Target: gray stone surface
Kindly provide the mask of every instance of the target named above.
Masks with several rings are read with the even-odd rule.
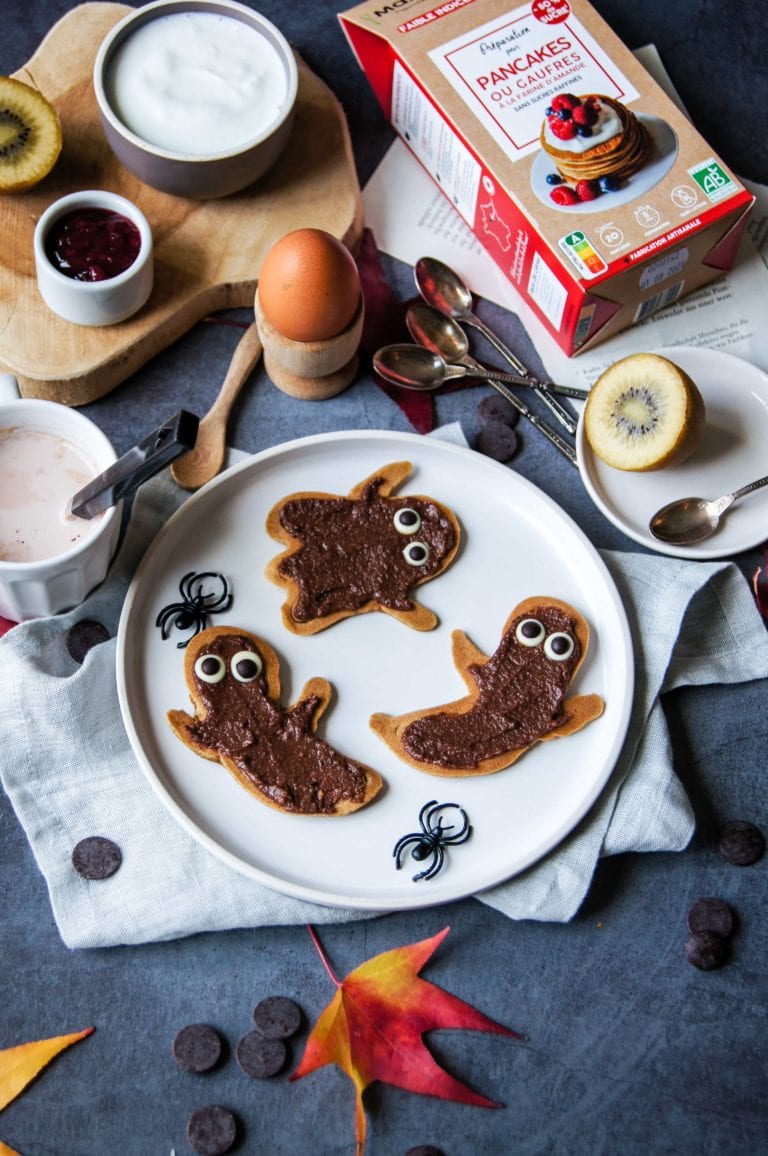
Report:
[[[370,1156],[398,1156],[417,1144],[435,1144],[449,1156],[610,1156],[763,1152],[767,1130],[767,860],[743,870],[722,862],[714,834],[725,818],[747,818],[768,829],[765,783],[766,685],[677,691],[665,699],[678,769],[696,810],[698,831],[682,855],[625,855],[602,862],[581,913],[568,926],[511,922],[475,901],[322,929],[322,940],[339,977],[373,954],[452,928],[424,976],[528,1037],[527,1043],[477,1033],[432,1033],[429,1047],[449,1071],[505,1106],[495,1111],[459,1106],[374,1084],[366,1095]],[[304,927],[209,935],[141,947],[69,953],[57,936],[44,885],[17,820],[3,795],[0,808],[0,1048],[94,1024],[95,1035],[58,1059],[34,1086],[0,1115],[0,1138],[25,1156],[160,1156],[186,1152],[185,1121],[207,1102],[230,1107],[244,1124],[238,1152],[322,1156],[353,1152],[353,1087],[331,1067],[289,1086],[286,1074],[264,1082],[247,1079],[233,1055],[260,998],[278,993],[295,999],[305,1012],[305,1028],[288,1044],[295,1067],[310,1025],[335,992]],[[700,130],[739,174],[768,181],[766,32],[764,4],[597,0],[596,6],[632,48],[653,41]],[[211,403],[239,332],[231,326],[202,323],[112,394],[85,408],[123,451],[182,404],[202,414]],[[313,69],[337,91],[349,118],[363,182],[392,138],[335,20],[338,3],[262,1],[260,11],[277,22]],[[230,437],[235,446],[254,452],[290,437],[342,428],[410,428],[405,418],[365,374],[340,398],[319,404],[299,403],[281,395],[260,372],[236,406]],[[638,549],[594,509],[571,470],[547,443],[522,432],[526,443],[514,466],[572,513],[598,547]],[[721,895],[739,914],[729,965],[709,974],[685,962],[686,914],[694,899]],[[0,71],[11,72],[23,65],[55,19],[72,6],[64,0],[5,0]],[[216,1070],[201,1077],[179,1072],[170,1055],[173,1036],[188,1022],[215,1025],[229,1042],[228,1055]],[[461,420],[471,441],[479,392],[468,389],[437,401],[438,421]],[[484,302],[480,312],[501,325],[523,357],[536,364],[524,332]],[[413,294],[409,269],[389,260],[384,264],[402,300]],[[737,560],[749,576],[762,558],[755,551]]]

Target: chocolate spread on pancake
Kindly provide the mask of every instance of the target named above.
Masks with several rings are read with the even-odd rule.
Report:
[[[392,610],[408,611],[412,606],[407,590],[439,571],[456,542],[455,527],[437,503],[417,497],[393,498],[380,494],[385,478],[373,477],[358,497],[311,496],[288,499],[279,514],[282,527],[302,545],[281,561],[278,572],[295,583],[298,591],[292,617],[301,623],[341,611],[356,611],[373,600]],[[394,520],[401,510],[400,530]]]
[[[564,722],[563,700],[580,656],[580,649],[572,620],[558,608],[544,606],[513,620],[493,655],[483,664],[474,664],[469,668],[478,692],[471,709],[463,712],[438,711],[415,720],[406,727],[402,736],[403,746],[410,757],[421,762],[447,768],[471,768],[483,761],[505,752],[527,747]],[[540,622],[546,631],[536,645],[523,645],[515,635],[522,621],[531,619]],[[554,637],[568,650],[572,639],[573,649],[566,659],[553,659],[546,654],[545,640]]]
[[[230,672],[232,657],[243,651],[253,652],[252,641],[238,634],[228,634],[215,638],[204,654],[224,659],[227,672],[220,681],[209,683],[194,675],[196,688],[206,712],[204,718],[191,720],[186,728],[191,741],[228,759],[253,783],[257,790],[283,810],[306,814],[328,814],[340,800],[360,802],[365,796],[367,770],[312,734],[313,717],[320,701],[318,695],[311,695],[286,709],[269,697],[263,672],[252,681],[240,682]]]

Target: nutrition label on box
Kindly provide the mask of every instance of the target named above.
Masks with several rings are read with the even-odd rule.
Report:
[[[429,56],[457,93],[512,160],[520,159],[538,148],[544,111],[557,92],[601,93],[626,103],[638,97],[637,91],[579,20],[570,11],[565,19],[549,22],[534,14],[541,5],[533,4],[514,9],[480,27],[472,29],[431,51]]]

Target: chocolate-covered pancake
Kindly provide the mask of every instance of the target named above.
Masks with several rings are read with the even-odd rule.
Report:
[[[223,626],[205,629],[191,641],[185,653],[184,672],[195,712],[193,717],[181,710],[168,711],[168,721],[180,740],[203,758],[221,763],[250,794],[283,812],[310,815],[342,815],[357,810],[377,796],[383,781],[376,771],[342,754],[314,733],[332,695],[330,684],[323,678],[309,679],[295,705],[282,707],[279,662],[273,649],[262,639],[240,628]]]
[[[468,689],[468,695],[449,703],[396,716],[378,713],[371,716],[370,726],[401,759],[418,769],[436,775],[453,777],[493,773],[511,765],[537,742],[573,734],[602,713],[605,705],[600,695],[567,696],[568,689],[585,657],[590,634],[586,621],[572,606],[557,599],[538,596],[521,601],[506,621],[499,646],[491,657],[485,656],[461,630],[453,633],[453,660]]]
[[[438,623],[435,613],[411,599],[409,590],[441,574],[452,562],[459,547],[459,523],[451,510],[432,498],[414,494],[395,498],[392,493],[411,475],[411,462],[396,462],[383,466],[343,496],[319,492],[300,492],[288,496],[272,507],[265,526],[272,537],[286,544],[287,549],[269,562],[265,572],[269,579],[286,590],[287,598],[283,608],[283,623],[295,634],[314,634],[347,617],[379,610],[418,630],[430,630]]]

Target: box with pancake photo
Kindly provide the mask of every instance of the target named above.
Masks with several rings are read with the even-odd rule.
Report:
[[[753,198],[586,0],[534,0],[518,5],[504,0],[368,0],[339,16],[341,26],[388,119],[511,282],[568,355],[590,347],[714,279],[731,267]],[[407,212],[407,192],[400,211]]]

